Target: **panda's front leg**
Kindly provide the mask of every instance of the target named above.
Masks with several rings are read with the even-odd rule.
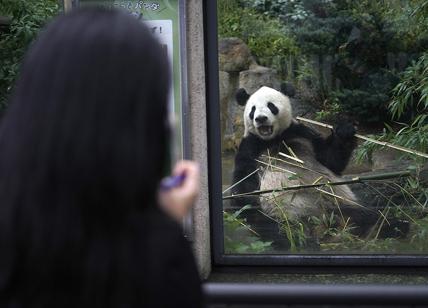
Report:
[[[244,137],[242,140],[235,158],[235,168],[233,174],[233,184],[232,195],[240,194],[252,192],[260,188],[260,181],[258,171],[259,165],[256,160],[260,155],[263,150],[263,144],[251,134],[247,137]],[[258,197],[250,196],[238,197],[233,200],[235,200],[234,204],[240,208],[248,204],[253,204],[258,202]]]
[[[320,162],[336,174],[341,174],[348,164],[353,151],[357,144],[355,136],[355,126],[351,123],[347,122],[345,123],[341,123],[334,128],[330,136],[325,139],[320,138],[314,142],[316,156],[318,161]]]
[[[260,179],[259,172],[253,172],[259,169],[259,164],[256,160],[267,147],[267,143],[251,134],[243,139],[239,147],[238,152],[235,158],[235,168],[233,174],[233,184],[232,194],[234,195],[256,191],[260,189]],[[278,223],[263,214],[261,209],[259,196],[243,196],[233,198],[231,205],[233,209],[238,210],[247,205],[251,207],[242,212],[241,217],[245,219],[246,223],[259,235],[262,240],[273,242],[272,246],[277,249],[284,250],[288,249],[290,245],[288,239],[280,232]]]

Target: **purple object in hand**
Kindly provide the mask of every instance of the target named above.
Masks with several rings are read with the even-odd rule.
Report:
[[[181,185],[185,179],[185,174],[180,174],[182,175],[174,176],[170,176],[163,179],[160,184],[160,189],[163,190],[168,190],[177,187]]]

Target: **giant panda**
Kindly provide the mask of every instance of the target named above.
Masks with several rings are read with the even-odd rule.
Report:
[[[320,217],[324,214],[334,213],[343,224],[353,225],[354,232],[359,233],[367,232],[362,226],[373,225],[376,218],[371,211],[362,206],[348,185],[333,186],[287,191],[280,191],[259,195],[244,195],[259,190],[273,190],[282,187],[323,182],[337,182],[343,180],[340,175],[347,165],[356,144],[354,124],[344,123],[334,128],[328,137],[324,137],[314,130],[300,123],[292,117],[292,109],[288,96],[272,88],[263,86],[251,95],[241,88],[235,93],[238,104],[245,107],[243,115],[245,131],[235,158],[232,195],[239,195],[233,198],[232,205],[238,208],[250,204],[251,208],[242,212],[247,222],[264,240],[271,240],[277,248],[286,248],[290,246],[287,237],[279,229],[280,221],[306,221],[311,217]]]

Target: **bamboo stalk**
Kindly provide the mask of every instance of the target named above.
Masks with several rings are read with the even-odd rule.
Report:
[[[247,225],[239,220],[240,219],[234,218],[234,221],[238,222],[241,225],[257,236],[260,237],[260,236],[257,232]],[[222,212],[225,213],[225,211]]]
[[[222,194],[223,194],[228,191],[230,190],[248,178],[260,170],[260,168],[258,168],[252,172],[232,185],[223,191]]]
[[[364,136],[359,134],[355,134],[355,138],[356,137],[363,140],[377,144],[397,150],[408,153],[423,157],[428,158],[428,154],[415,150],[406,148],[401,146],[390,143],[389,142],[381,141]],[[333,129],[333,126],[316,121],[308,119],[301,117],[296,117],[297,120],[320,126],[326,128]]]
[[[259,163],[260,163],[269,167],[271,167],[272,170],[270,171],[274,172],[273,169],[274,168],[275,168],[280,171],[292,174],[292,175],[296,175],[298,174],[294,172],[277,166],[272,164],[269,164],[263,161],[256,159],[254,160],[258,162]]]
[[[393,178],[410,176],[412,173],[409,171],[401,171],[397,172],[381,173],[383,174],[365,176],[355,177],[350,180],[339,181],[335,182],[328,182],[313,184],[297,185],[285,187],[280,187],[276,189],[260,190],[223,197],[223,200],[232,199],[239,197],[260,195],[270,193],[284,191],[297,190],[311,188],[317,188],[325,186],[335,186],[351,184],[360,183],[367,181],[374,180],[381,180]]]
[[[319,172],[303,166],[304,165],[294,163],[281,159],[280,159],[276,157],[271,157],[271,159],[282,162],[283,163],[300,168],[304,170],[310,171],[310,172],[318,174],[324,176],[323,174]],[[262,155],[262,157],[266,157],[266,155]]]
[[[293,156],[291,156],[281,152],[278,153],[278,154],[289,159],[293,160],[302,164],[304,164],[304,161],[301,160]]]
[[[366,208],[366,207],[362,205],[357,202],[352,200],[338,195],[333,192],[333,193],[323,190],[319,188],[314,188],[318,191],[331,197],[334,197],[335,199],[339,199],[346,202],[351,203],[357,206],[364,208]],[[332,188],[331,185],[330,188]],[[337,200],[336,201],[337,203]]]
[[[283,140],[282,142],[283,144],[289,152],[293,157],[299,159],[292,149],[292,148],[287,145]]]

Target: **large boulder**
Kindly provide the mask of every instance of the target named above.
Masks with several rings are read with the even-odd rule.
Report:
[[[258,90],[262,86],[267,86],[279,90],[281,89],[281,84],[277,76],[277,72],[273,69],[257,65],[252,65],[249,70],[241,71],[239,75],[239,88],[245,88],[247,92],[251,94]]]
[[[228,73],[223,71],[219,71],[220,104],[221,131],[222,141],[222,149],[225,151],[235,151],[239,144],[240,138],[243,134],[243,126],[241,118],[243,111],[243,107],[238,105],[235,100],[235,93],[238,86],[239,76],[237,72]],[[239,118],[238,123],[236,123]]]
[[[253,60],[249,49],[245,43],[241,39],[237,38],[226,38],[219,41],[219,67],[220,71],[229,72],[239,72],[248,69]]]

